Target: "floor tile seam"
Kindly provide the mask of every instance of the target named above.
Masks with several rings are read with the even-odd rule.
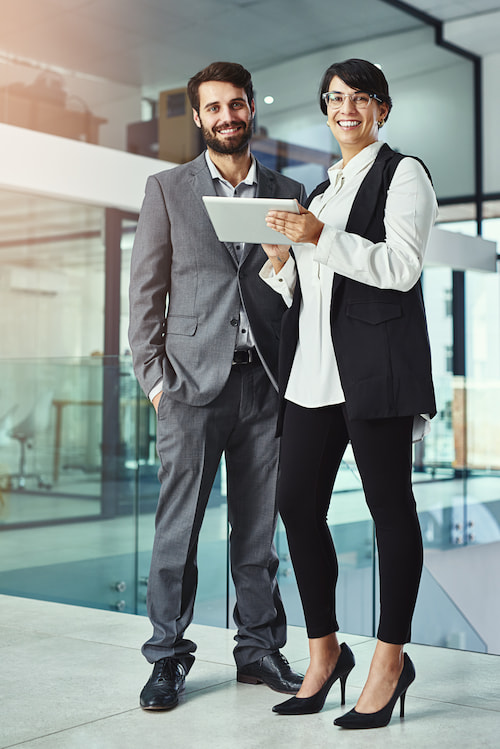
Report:
[[[212,666],[221,666],[236,669],[236,665],[234,661],[230,663],[224,661],[216,660],[212,659],[208,657],[204,657],[196,656],[195,663],[203,663]]]
[[[186,696],[197,694],[215,689],[218,689],[222,686],[226,685],[230,685],[233,683],[238,684],[236,677],[232,677],[228,679],[224,679],[220,681],[214,681],[207,685],[198,687],[191,688],[191,682],[189,682],[189,688],[186,688],[185,692]]]
[[[411,700],[421,700],[426,702],[430,702],[468,708],[474,710],[479,709],[488,712],[500,712],[500,704],[498,709],[490,707],[484,707],[455,699],[453,700],[447,700],[431,696],[423,696],[425,695],[411,693],[409,696]],[[229,684],[235,681],[235,677],[230,679],[225,679],[222,681],[217,681],[209,685],[193,689],[189,689],[188,694],[193,694],[219,687],[225,684]],[[355,685],[357,684],[347,684],[347,689],[362,689],[363,684]],[[216,665],[228,665],[220,663]]]
[[[93,638],[74,635],[66,635],[56,634],[38,630],[23,630],[22,633],[28,637],[37,636],[44,636],[45,638],[60,641],[70,641],[84,643],[101,645],[106,647],[115,648],[119,648],[129,650],[140,650],[139,646],[126,645],[114,643]],[[19,646],[21,643],[16,643],[12,646]],[[3,647],[0,643],[0,649]]]
[[[237,667],[234,661],[230,663],[216,659],[211,658],[210,656],[204,657],[197,655],[195,661],[196,662],[201,662],[206,663],[212,665],[217,665],[230,667],[237,668]],[[290,665],[300,664],[305,661],[309,662],[309,656],[305,656],[303,657],[294,658],[288,657],[287,659]]]
[[[483,707],[477,704],[472,704],[455,699],[451,700],[447,700],[431,696],[424,696],[420,694],[407,694],[407,698],[413,700],[419,700],[459,707],[467,708],[475,711],[478,710],[495,713],[500,712],[500,705],[498,709],[488,707]]]
[[[13,749],[16,747],[30,746],[29,745],[41,739],[45,739],[51,736],[59,736],[77,729],[97,724],[112,718],[126,715],[141,710],[140,706],[139,706],[122,711],[113,712],[105,716],[73,725],[61,729],[56,731],[50,731],[47,733],[41,733],[35,737],[11,744],[3,746],[0,746],[0,749]]]

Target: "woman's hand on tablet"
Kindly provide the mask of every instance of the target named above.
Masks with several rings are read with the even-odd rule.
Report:
[[[290,240],[295,243],[308,243],[317,244],[324,225],[314,214],[298,204],[300,212],[299,214],[283,211],[277,211],[273,210],[269,211],[266,217],[266,223],[268,227],[283,234]]]

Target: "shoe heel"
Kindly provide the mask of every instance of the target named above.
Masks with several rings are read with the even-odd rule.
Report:
[[[339,677],[341,692],[341,706],[345,705],[345,697],[346,685],[347,679],[349,675],[354,667],[354,660],[352,664],[348,669],[346,673]]]
[[[264,683],[263,682],[263,681],[257,677],[248,675],[243,675],[237,674],[237,682],[242,683],[255,685]]]
[[[341,698],[341,706],[345,705],[345,699],[346,683],[348,674],[345,675],[341,677],[340,678]]]
[[[404,718],[405,706],[406,690],[401,694],[400,699],[400,718]]]

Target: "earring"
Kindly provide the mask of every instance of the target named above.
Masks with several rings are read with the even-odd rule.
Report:
[[[385,123],[385,120],[383,119],[377,122],[379,129],[382,128]]]

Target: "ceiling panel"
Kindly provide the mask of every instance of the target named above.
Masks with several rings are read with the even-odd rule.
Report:
[[[441,20],[448,20],[456,18],[474,16],[500,9],[500,3],[496,0],[412,0],[411,5]]]
[[[314,59],[314,82],[323,64],[316,65],[318,52],[350,44],[355,55],[357,41],[371,39],[375,50],[379,36],[387,38],[403,31],[417,35],[422,23],[381,0],[211,0],[1,0],[0,60],[18,58],[37,62],[41,67],[51,67],[141,88],[144,95],[154,95],[160,90],[184,85],[188,77],[214,59],[239,60],[253,72],[260,93],[271,87],[283,111],[294,106],[296,90],[303,78],[313,100],[315,84],[311,89],[311,73],[302,69],[297,59],[303,56]],[[103,266],[102,210],[26,196],[0,194],[0,262],[55,268],[71,263],[78,267]],[[500,2],[491,0],[414,0],[413,6],[449,23],[445,28],[446,37],[478,54],[498,51],[500,30]],[[431,68],[441,63],[440,50],[424,51],[418,43],[403,49],[395,43],[390,50],[379,49],[391,78],[409,69]],[[37,253],[16,241],[22,235],[30,241],[44,236],[53,239],[37,244]],[[88,232],[96,234],[95,239],[77,240]]]
[[[411,5],[416,8],[444,22],[444,39],[477,55],[483,56],[500,52],[500,0],[412,0]]]
[[[0,53],[36,61],[43,65],[105,78],[128,85],[157,90],[172,87],[214,59],[238,59],[253,71],[326,48],[415,28],[419,21],[381,0],[287,0],[115,0],[1,0],[2,21],[0,25]],[[440,19],[449,20],[469,18],[465,25],[458,20],[450,25],[447,37],[476,53],[497,51],[500,26],[500,0],[414,0],[413,6]]]
[[[447,31],[446,38],[466,49],[470,49],[470,39],[481,39],[481,55],[500,53],[500,10],[497,11],[482,15],[476,15],[471,17],[456,19],[449,22],[446,27]]]
[[[214,59],[238,59],[254,71],[281,61],[347,42],[408,29],[419,25],[416,20],[379,0],[351,0],[348,4],[336,0],[224,0],[132,0],[3,0],[0,34],[0,50],[9,55],[38,61],[42,64],[110,79],[127,85],[163,88],[172,86],[172,81],[182,80]],[[132,54],[132,64],[122,62]]]

